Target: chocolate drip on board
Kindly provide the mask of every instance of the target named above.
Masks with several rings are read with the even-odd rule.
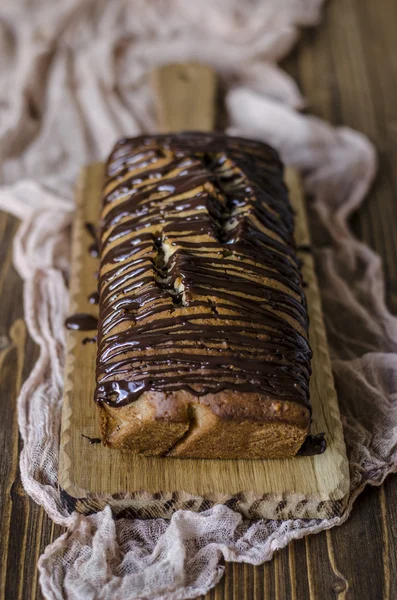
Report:
[[[85,224],[85,228],[86,230],[93,240],[89,247],[88,248],[89,254],[94,257],[99,257],[99,247],[98,230],[96,226],[92,223],[90,222],[86,222]]]
[[[312,254],[313,251],[311,246],[306,244],[302,244],[297,246],[297,251],[300,252],[311,254]]]
[[[321,454],[327,449],[327,444],[323,433],[312,435],[308,435],[305,440],[298,452],[297,455],[302,456],[311,456]]]
[[[90,314],[86,313],[77,313],[68,317],[65,321],[65,325],[67,329],[73,330],[84,331],[88,331],[97,329],[98,325],[98,319],[94,316]]]
[[[98,237],[97,228],[94,224],[90,222],[86,222],[84,225],[86,230],[91,237],[94,241],[97,241]]]
[[[99,257],[99,250],[98,243],[95,241],[91,243],[88,249],[90,255],[95,258]]]
[[[91,445],[95,444],[99,444],[103,441],[99,438],[96,438],[88,436],[84,434],[81,434],[81,436],[87,439]]]
[[[95,305],[99,303],[99,292],[97,291],[95,291],[88,296],[88,299],[89,303]]]
[[[108,162],[104,193],[100,247],[99,289],[100,293],[96,400],[117,407],[137,400],[145,391],[171,392],[183,389],[199,397],[224,390],[256,393],[262,397],[299,403],[309,410],[310,349],[307,338],[308,321],[300,267],[293,238],[293,214],[282,178],[282,166],[275,152],[265,144],[218,134],[188,133],[179,135],[145,136],[119,141]]]
[[[96,343],[97,341],[97,336],[92,336],[94,337],[87,337],[82,340],[82,344],[85,345],[89,344],[90,343]]]

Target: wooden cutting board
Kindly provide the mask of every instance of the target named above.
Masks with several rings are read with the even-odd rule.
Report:
[[[98,438],[100,434],[94,400],[96,343],[82,343],[88,332],[67,331],[67,344],[64,393],[60,445],[59,483],[63,500],[68,509],[90,514],[109,504],[117,516],[160,517],[169,518],[177,509],[205,510],[218,503],[226,504],[250,518],[288,519],[293,518],[328,518],[342,513],[349,488],[349,470],[327,343],[319,292],[312,255],[306,251],[301,251],[310,322],[309,334],[313,355],[313,373],[310,384],[311,399],[313,410],[312,433],[324,432],[327,442],[327,452],[317,456],[267,460],[210,460],[139,457],[124,451],[107,449],[100,443],[90,443],[90,438]],[[98,260],[89,254],[88,248],[92,240],[85,227],[85,222],[98,223],[104,165],[97,163],[82,170],[77,190],[71,254],[70,313],[83,312],[94,314],[97,308],[89,303],[88,297],[96,288],[95,272],[98,268]],[[210,129],[213,121],[212,105],[214,96],[213,77],[209,70],[198,73],[198,67],[184,66],[167,73],[163,69],[155,80],[159,86],[174,77],[174,89],[179,86],[179,96],[192,110],[181,119],[177,109],[173,129],[187,128]],[[303,197],[298,176],[293,170],[287,170],[286,177],[296,215],[296,242],[298,246],[311,247]],[[202,96],[197,104],[186,102],[185,86],[189,87],[188,98]]]

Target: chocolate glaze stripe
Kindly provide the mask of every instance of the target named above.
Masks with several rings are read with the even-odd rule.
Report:
[[[145,136],[119,141],[107,165],[100,245],[101,264],[99,281],[100,303],[97,368],[97,401],[119,406],[135,400],[147,390],[167,392],[184,389],[198,396],[227,389],[298,402],[309,408],[310,349],[307,340],[308,323],[300,270],[293,239],[293,215],[282,179],[282,165],[273,150],[261,143],[214,134],[189,133],[176,136]]]

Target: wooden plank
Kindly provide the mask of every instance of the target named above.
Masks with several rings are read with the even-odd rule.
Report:
[[[211,68],[204,65],[192,63],[169,64],[157,69],[152,73],[152,83],[155,93],[159,127],[162,132],[176,132],[184,130],[197,131],[210,131],[214,128],[215,118],[216,92],[216,74]]]
[[[325,334],[318,289],[312,255],[305,250],[301,254],[310,318],[310,342],[313,349],[313,375],[311,379],[311,394],[313,409],[312,433],[325,432],[328,445],[327,451],[322,455],[279,460],[199,460],[141,457],[124,451],[110,450],[99,444],[92,445],[84,436],[99,437],[99,428],[93,399],[95,383],[94,367],[96,351],[95,343],[83,345],[82,340],[88,335],[84,332],[68,331],[59,479],[67,503],[83,512],[110,504],[117,515],[128,510],[142,517],[164,516],[169,518],[176,509],[188,507],[197,511],[203,510],[216,503],[230,503],[243,514],[250,517],[285,518],[293,516],[307,518],[340,514],[349,485],[348,466]],[[93,312],[93,307],[88,302],[88,296],[95,290],[97,262],[87,251],[90,240],[83,223],[98,221],[103,171],[102,164],[96,164],[83,171],[79,189],[73,239],[70,312]],[[294,172],[288,170],[287,177],[296,214],[296,237],[298,245],[311,246],[302,196],[298,179]],[[297,494],[296,506],[284,502],[287,493]],[[304,498],[309,501],[302,506],[300,500]]]
[[[42,598],[38,586],[37,559],[44,552],[46,545],[63,533],[62,529],[51,521],[42,508],[31,500],[24,491],[20,476],[18,460],[22,445],[18,436],[17,413],[15,399],[23,382],[29,374],[38,356],[38,349],[27,334],[25,324],[23,320],[22,283],[12,265],[12,240],[18,226],[18,220],[0,212],[0,295],[1,299],[0,324],[0,497],[0,599],[26,600]]]

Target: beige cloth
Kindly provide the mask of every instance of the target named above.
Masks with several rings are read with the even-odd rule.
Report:
[[[384,286],[379,257],[353,237],[346,220],[362,201],[375,173],[375,151],[364,137],[346,128],[333,129],[317,119],[301,116],[296,110],[305,105],[295,83],[275,65],[296,42],[299,26],[316,24],[322,0],[189,0],[56,0],[13,0],[0,6],[0,146],[2,150],[0,207],[22,219],[14,249],[15,265],[23,279],[25,316],[30,334],[40,349],[40,356],[18,399],[19,425],[24,444],[21,460],[22,481],[28,494],[45,508],[52,519],[68,528],[66,533],[47,548],[39,563],[41,587],[46,598],[119,600],[192,598],[209,590],[223,575],[222,559],[258,564],[271,558],[274,551],[293,539],[340,524],[347,518],[354,500],[366,483],[378,485],[397,465],[397,319],[388,312],[384,302]],[[113,520],[109,508],[92,516],[69,515],[61,504],[57,487],[58,450],[64,354],[63,322],[68,302],[64,276],[68,273],[69,224],[72,217],[72,188],[80,165],[91,160],[104,159],[118,136],[156,130],[146,72],[155,63],[190,59],[208,62],[218,69],[228,89],[227,104],[233,132],[269,141],[280,151],[285,161],[301,169],[306,189],[312,196],[310,218],[333,364],[350,460],[351,488],[349,505],[343,517],[324,521],[245,521],[234,511],[221,505],[199,515],[181,510],[169,521]]]

